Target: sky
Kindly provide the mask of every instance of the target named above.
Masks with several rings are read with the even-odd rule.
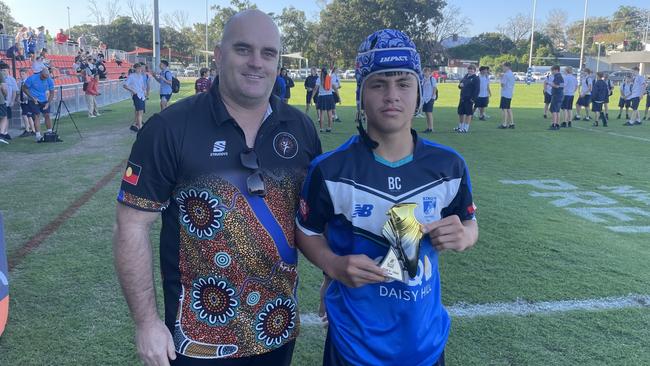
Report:
[[[72,26],[85,23],[93,23],[87,6],[81,5],[84,1],[58,0],[2,0],[11,8],[13,17],[20,23],[34,27],[44,25],[53,35],[60,28],[67,28],[67,7],[70,6],[70,21]],[[471,36],[484,32],[496,31],[497,26],[505,23],[508,18],[520,13],[530,16],[533,6],[533,0],[522,1],[518,0],[448,0],[448,3],[458,6],[463,14],[470,17],[472,21],[468,34],[462,36]],[[317,19],[320,9],[326,1],[320,0],[299,1],[293,0],[250,0],[262,10],[268,12],[281,13],[284,7],[293,6],[305,12],[308,19]],[[544,21],[551,9],[566,10],[570,21],[582,20],[584,9],[584,0],[538,0],[537,4],[536,17],[537,21]],[[191,23],[199,22],[204,24],[206,15],[206,2],[202,0],[159,0],[160,15],[178,10],[188,11]],[[621,5],[627,5],[650,8],[647,0],[588,0],[588,16],[609,16]],[[208,0],[209,5],[229,6],[230,0]],[[127,0],[121,0],[122,13],[127,14]],[[134,0],[138,3],[154,2],[152,0]],[[99,0],[98,3],[105,3],[105,0]]]

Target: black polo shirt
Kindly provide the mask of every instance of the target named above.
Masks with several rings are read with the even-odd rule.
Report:
[[[282,346],[298,335],[299,317],[296,297],[297,279],[297,253],[294,243],[295,213],[297,209],[299,191],[310,161],[321,153],[321,146],[312,121],[301,112],[272,96],[269,111],[257,134],[254,150],[258,156],[267,192],[265,197],[249,195],[245,180],[254,172],[242,165],[240,154],[246,147],[244,132],[225,109],[215,82],[209,93],[201,93],[178,102],[150,118],[138,135],[131,152],[118,197],[119,202],[139,210],[162,211],[162,227],[160,239],[161,266],[165,301],[165,321],[173,335],[176,351],[189,357],[212,358],[239,358],[265,353]]]

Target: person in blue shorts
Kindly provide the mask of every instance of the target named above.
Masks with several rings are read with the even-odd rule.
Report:
[[[419,366],[444,365],[444,351],[450,329],[450,318],[441,301],[441,288],[438,267],[439,253],[444,250],[462,251],[473,246],[479,236],[468,169],[462,157],[452,149],[419,137],[412,127],[412,118],[421,105],[422,73],[419,54],[410,38],[400,31],[385,28],[370,35],[359,47],[356,61],[357,85],[359,92],[359,133],[337,149],[320,156],[313,161],[304,182],[297,217],[297,245],[307,258],[326,273],[324,301],[328,323],[323,363],[327,366],[358,365],[404,365]],[[415,214],[423,234],[416,275],[406,282],[386,280],[386,274],[377,264],[387,253],[390,244],[382,237],[382,228],[387,220],[387,211],[397,203],[416,203]],[[367,132],[361,121],[366,120]]]
[[[550,112],[552,113],[552,124],[549,130],[560,130],[560,126],[559,121],[560,117],[559,115],[561,108],[562,101],[564,96],[564,80],[560,72],[560,68],[557,64],[551,67],[551,80],[550,84],[552,89],[551,92]]]
[[[166,108],[172,95],[172,81],[173,75],[169,68],[169,62],[166,60],[161,60],[160,65],[159,64],[160,70],[159,75],[153,75],[156,80],[160,83],[160,105],[161,111]]]

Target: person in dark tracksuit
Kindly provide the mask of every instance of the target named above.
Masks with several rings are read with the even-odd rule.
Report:
[[[550,109],[552,116],[553,121],[551,126],[548,130],[560,130],[559,115],[560,109],[564,94],[564,80],[560,72],[560,68],[558,65],[554,65],[551,69],[552,75],[552,79],[551,83],[552,89],[552,94],[551,98]]]
[[[468,72],[461,81],[458,86],[461,91],[459,104],[457,110],[459,117],[459,125],[453,130],[459,133],[468,133],[473,113],[473,103],[477,100],[480,90],[480,80],[476,73],[476,67],[473,65],[468,65]]]
[[[594,83],[592,91],[592,110],[595,114],[593,126],[599,126],[598,120],[601,119],[603,124],[603,127],[607,127],[607,120],[605,112],[603,110],[603,106],[608,97],[609,89],[607,83],[604,79],[604,72],[597,72],[597,81]]]

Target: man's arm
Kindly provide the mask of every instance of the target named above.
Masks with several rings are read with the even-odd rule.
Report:
[[[296,229],[296,243],[298,247],[305,256],[310,261],[326,273],[328,277],[338,281],[349,287],[360,287],[367,284],[383,282],[386,278],[383,271],[374,261],[364,254],[340,256],[332,252],[324,236],[320,235],[307,236],[300,229]]]
[[[171,334],[158,315],[156,304],[156,299],[153,278],[152,251],[149,234],[152,225],[159,215],[158,213],[140,211],[118,203],[116,214],[116,222],[113,239],[113,249],[116,270],[120,284],[136,326],[136,344],[139,356],[146,365],[169,365],[169,359],[175,359],[175,351]]]
[[[28,87],[24,82],[21,88],[22,90],[28,98],[33,100],[36,101],[34,97],[33,97],[29,91],[29,89]]]

